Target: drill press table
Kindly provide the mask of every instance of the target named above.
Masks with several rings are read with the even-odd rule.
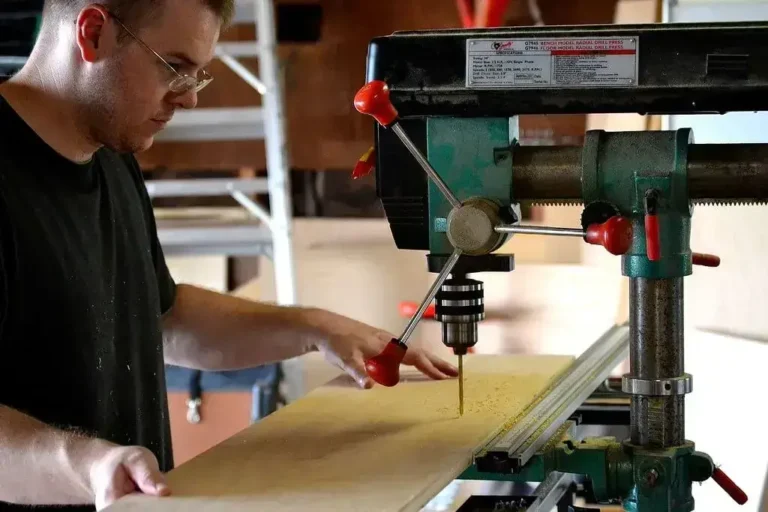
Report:
[[[168,478],[174,496],[160,499],[137,495],[128,497],[109,508],[110,512],[141,510],[147,512],[193,512],[214,511],[221,512],[267,510],[274,512],[303,510],[324,511],[417,511],[472,463],[472,456],[490,440],[514,425],[516,416],[540,394],[554,378],[569,366],[573,358],[565,356],[475,356],[466,360],[466,414],[459,419],[457,409],[456,380],[430,381],[411,373],[395,388],[378,387],[365,391],[358,389],[348,378],[340,377],[170,472]]]

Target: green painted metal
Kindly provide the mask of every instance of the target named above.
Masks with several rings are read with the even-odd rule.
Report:
[[[480,472],[474,466],[465,471],[459,478],[464,479],[539,482],[543,481],[548,473],[555,471],[589,476],[596,501],[600,503],[607,503],[621,498],[629,493],[633,485],[631,460],[623,445],[611,437],[594,437],[578,443],[567,441],[560,443],[553,448],[537,454],[518,472],[511,474]]]
[[[691,460],[694,453],[694,444],[689,442],[683,445],[666,449],[650,449],[626,445],[628,451],[632,456],[634,491],[624,502],[624,510],[643,512],[689,512],[694,510],[694,503],[691,487],[692,478],[691,471]]]
[[[688,441],[684,445],[665,449],[651,449],[635,447],[626,442],[627,450],[632,453],[634,487],[623,503],[626,512],[688,512],[694,510],[695,506],[691,488],[691,482],[701,482],[711,478],[715,467],[710,457],[703,453],[694,451],[694,444]]]
[[[622,132],[610,133],[599,130],[587,132],[583,155],[583,197],[586,204],[596,201],[605,201],[614,205],[621,214],[632,219],[634,231],[632,248],[628,254],[622,257],[623,274],[630,277],[659,278],[683,277],[691,274],[690,226],[691,211],[687,188],[687,157],[688,145],[693,142],[690,128],[675,131],[655,132]],[[662,253],[659,261],[650,261],[647,256],[644,220],[645,216],[645,193],[652,187],[660,192],[659,209],[659,221]]]
[[[621,502],[626,512],[687,512],[693,510],[693,501],[690,482],[703,481],[711,477],[714,467],[710,457],[693,449],[693,442],[667,449],[646,449],[617,441],[614,437],[592,437],[580,442],[565,441],[537,454],[519,471],[513,474],[507,473],[482,472],[472,465],[457,478],[465,480],[540,482],[552,471],[584,475],[591,480],[595,503],[612,503]]]
[[[473,197],[482,197],[495,201],[501,206],[509,206],[512,195],[512,167],[511,156],[507,150],[510,144],[508,118],[467,119],[445,118],[430,118],[427,122],[427,158],[433,167],[460,201]],[[445,221],[451,208],[436,186],[430,181],[428,192],[429,198],[430,238],[429,242],[430,252],[434,254],[448,254],[454,251],[445,233]]]

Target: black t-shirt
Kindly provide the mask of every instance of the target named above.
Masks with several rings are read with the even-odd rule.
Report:
[[[164,370],[161,317],[173,304],[175,288],[158,241],[152,207],[135,158],[101,148],[88,164],[76,164],[60,156],[27,125],[0,96],[0,296],[0,403],[21,411],[51,425],[96,436],[123,445],[143,445],[155,453],[164,472],[173,466]],[[29,509],[0,503],[0,512]]]

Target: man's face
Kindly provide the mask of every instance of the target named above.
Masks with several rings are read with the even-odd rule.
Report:
[[[178,108],[193,108],[198,100],[194,91],[179,94],[171,91],[169,85],[176,76],[161,60],[122,29],[117,21],[110,19],[106,22],[112,24],[108,32],[123,36],[123,42],[112,51],[101,66],[96,67],[89,75],[89,82],[81,85],[85,93],[86,115],[92,138],[98,143],[122,152],[139,152],[148,149],[152,144],[155,136],[166,124]],[[140,27],[125,26],[137,37],[164,59],[180,73],[196,77],[212,58],[220,29],[220,19],[199,0],[165,0],[165,5]]]

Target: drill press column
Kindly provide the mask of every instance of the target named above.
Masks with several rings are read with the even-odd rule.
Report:
[[[683,278],[662,279],[630,278],[630,375],[637,380],[629,382],[633,385],[631,404],[631,440],[634,445],[663,448],[682,445],[685,439],[684,394],[671,394],[652,397],[653,389],[643,389],[637,382],[657,381],[664,392],[672,393],[674,381],[683,375],[684,366],[683,305]]]

